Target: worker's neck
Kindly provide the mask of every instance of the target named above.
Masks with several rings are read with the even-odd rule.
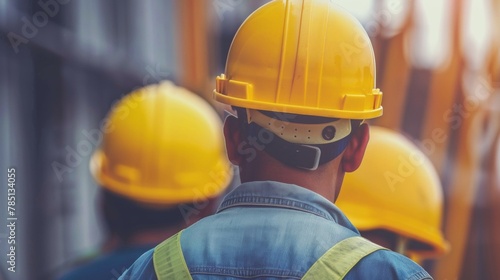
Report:
[[[297,185],[315,192],[321,195],[330,201],[334,202],[338,194],[342,180],[342,176],[338,170],[338,164],[332,163],[328,163],[322,166],[317,170],[314,171],[302,170],[271,162],[272,163],[257,164],[248,168],[251,170],[241,170],[241,175],[242,182],[259,181],[274,181]]]

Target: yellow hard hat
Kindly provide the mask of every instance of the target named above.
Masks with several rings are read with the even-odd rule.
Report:
[[[370,139],[361,166],[354,172],[346,174],[344,180],[341,191],[336,204],[360,231],[381,230],[386,230],[409,239],[408,254],[424,257],[433,257],[443,254],[447,249],[447,244],[443,237],[441,230],[443,198],[442,189],[438,175],[431,162],[415,145],[400,134],[385,128],[371,126]]]
[[[260,110],[334,118],[353,119],[367,119],[382,116],[382,92],[375,88],[375,61],[373,49],[369,38],[362,26],[354,17],[330,0],[276,0],[264,5],[247,18],[238,31],[229,50],[225,73],[216,78],[215,99],[223,103],[239,107]]]
[[[232,170],[225,154],[221,129],[222,125],[218,116],[208,103],[198,96],[169,82],[162,83],[142,88],[126,96],[112,109],[107,119],[107,130],[104,135],[101,147],[93,154],[90,164],[92,174],[99,184],[111,191],[140,202],[164,205],[192,202],[216,196],[226,188],[232,176]]]

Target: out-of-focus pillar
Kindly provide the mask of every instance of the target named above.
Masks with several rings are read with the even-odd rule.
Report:
[[[181,30],[178,41],[180,53],[179,64],[180,64],[179,79],[179,84],[192,91],[205,94],[206,85],[209,78],[209,73],[208,36],[207,20],[210,1],[190,0],[183,0],[177,2],[178,17],[178,28]]]
[[[387,48],[384,52],[385,54],[383,64],[382,78],[379,86],[384,94],[383,104],[384,110],[384,115],[372,122],[377,125],[389,128],[394,130],[399,131],[405,114],[404,110],[408,84],[410,75],[411,67],[406,56],[405,48],[406,38],[411,31],[413,24],[413,18],[414,1],[410,1],[410,11],[400,32],[391,39],[381,39],[387,43],[381,44],[379,40],[378,46],[383,46]],[[382,53],[379,49],[378,54]]]

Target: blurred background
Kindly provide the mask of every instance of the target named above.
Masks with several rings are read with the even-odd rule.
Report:
[[[104,237],[97,211],[96,186],[90,175],[88,164],[92,152],[100,143],[90,135],[97,135],[107,112],[122,96],[138,87],[168,79],[201,95],[215,106],[211,99],[215,76],[223,72],[226,55],[237,27],[253,11],[267,0],[111,0],[107,1],[91,0],[0,0],[0,134],[1,189],[0,194],[0,270],[7,271],[7,202],[7,168],[16,167],[17,264],[15,273],[7,272],[7,279],[53,279],[80,259],[97,251]],[[447,255],[424,265],[436,279],[500,279],[500,0],[334,0],[357,16],[371,37],[377,58],[377,81],[384,94],[384,116],[372,123],[400,131],[415,141],[430,158],[440,175],[445,196],[443,231],[452,248]],[[122,271],[116,271],[116,279]]]

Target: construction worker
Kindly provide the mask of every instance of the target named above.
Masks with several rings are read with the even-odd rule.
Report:
[[[389,129],[375,126],[370,127],[370,141],[368,145],[361,166],[354,172],[346,174],[340,195],[336,204],[360,232],[362,236],[373,242],[417,260],[433,258],[443,255],[447,250],[448,244],[444,239],[441,229],[443,198],[442,189],[438,175],[432,164],[425,154],[420,151],[418,147],[402,135]],[[380,159],[384,159],[381,165]]]
[[[105,224],[109,233],[105,248],[106,253],[90,263],[66,274],[62,279],[115,279],[143,253],[185,227],[214,212],[218,202],[217,197],[224,191],[232,177],[232,170],[224,150],[223,138],[220,133],[222,123],[218,116],[208,103],[198,96],[166,81],[159,84],[147,86],[127,95],[113,108],[107,119],[107,124],[101,147],[93,154],[90,164],[92,175],[101,187],[101,205]]]
[[[375,59],[369,37],[354,17],[329,0],[276,0],[266,4],[249,16],[235,35],[228,56],[225,73],[217,78],[214,95],[216,100],[234,107],[238,116],[227,116],[224,126],[227,153],[231,162],[239,167],[242,184],[227,194],[216,213],[185,229],[144,254],[123,274],[120,279],[383,279],[432,279],[426,271],[406,257],[383,248],[360,237],[358,231],[333,203],[338,196],[345,172],[354,172],[361,163],[364,151],[369,139],[369,127],[361,121],[382,115],[382,92],[375,88]]]

